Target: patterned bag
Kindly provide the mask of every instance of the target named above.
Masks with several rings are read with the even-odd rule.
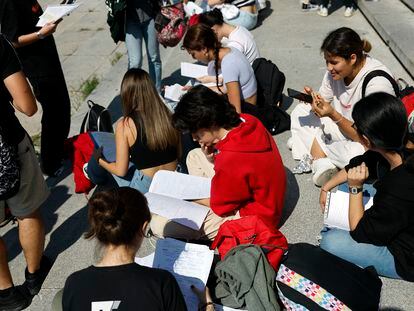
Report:
[[[168,5],[161,7],[161,11],[157,15],[155,19],[155,27],[157,31],[157,38],[160,44],[161,44],[165,47],[173,47],[177,45],[183,37],[186,31],[187,25],[186,25],[184,8],[183,3],[179,2],[179,3]]]
[[[20,185],[20,168],[18,158],[17,146],[12,145],[5,140],[2,129],[0,126],[0,200],[5,200],[13,196],[18,192]]]

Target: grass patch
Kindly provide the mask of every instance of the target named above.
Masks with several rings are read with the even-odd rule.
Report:
[[[116,52],[111,60],[111,64],[112,66],[116,64],[120,59],[123,55],[122,53],[118,52]]]
[[[83,82],[83,83],[80,88],[80,90],[82,94],[83,100],[87,98],[92,92],[99,84],[100,81],[96,75],[94,75],[90,77],[90,78]]]

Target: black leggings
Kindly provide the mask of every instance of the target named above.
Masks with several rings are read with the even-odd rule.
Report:
[[[344,6],[347,7],[352,7],[353,5],[353,0],[343,0]],[[329,0],[320,0],[320,5],[325,6],[323,7],[327,7],[329,2]]]

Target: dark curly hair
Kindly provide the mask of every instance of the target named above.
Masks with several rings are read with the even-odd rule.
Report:
[[[226,99],[210,89],[202,85],[198,85],[189,90],[181,99],[176,106],[173,116],[173,124],[179,131],[194,133],[200,129],[223,128],[230,129],[239,125],[241,121],[239,116],[234,107]]]

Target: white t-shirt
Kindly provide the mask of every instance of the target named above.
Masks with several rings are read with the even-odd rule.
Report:
[[[390,70],[384,66],[381,62],[367,55],[365,64],[354,79],[349,85],[345,85],[344,80],[333,80],[331,75],[328,70],[323,79],[322,84],[319,90],[321,96],[332,104],[336,110],[349,120],[353,120],[352,115],[353,106],[362,98],[362,86],[365,76],[370,72],[374,70],[382,70],[393,76]],[[376,92],[385,92],[395,96],[393,87],[389,81],[384,77],[376,77],[371,79],[366,88],[366,96]]]
[[[253,36],[247,29],[242,26],[238,26],[230,33],[228,38],[223,38],[222,44],[227,47],[233,47],[237,49],[245,55],[251,65],[255,59],[259,58],[260,56],[256,43]]]

